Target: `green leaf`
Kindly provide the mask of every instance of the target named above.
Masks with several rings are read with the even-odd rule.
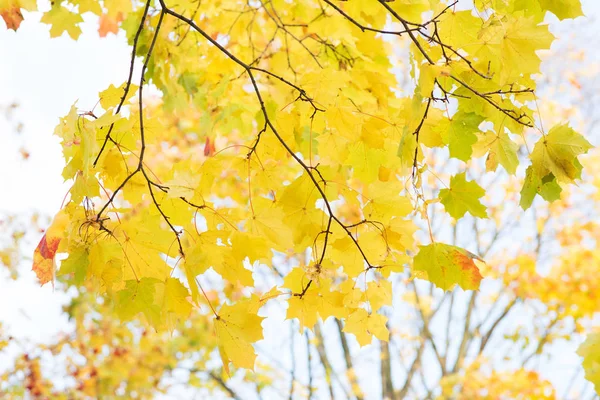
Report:
[[[539,193],[546,201],[551,202],[560,199],[560,194],[562,191],[562,189],[552,174],[549,174],[541,180],[542,184],[539,189]]]
[[[160,282],[157,278],[143,278],[140,280],[127,280],[125,283],[125,289],[121,290],[117,293],[116,305],[115,306],[118,317],[123,320],[130,320],[141,312],[145,314],[149,321],[156,322],[160,320],[160,307],[154,302],[155,298],[156,284]]]
[[[482,117],[474,113],[469,113],[459,112],[453,116],[449,129],[447,143],[449,143],[449,148],[450,156],[464,161],[468,161],[472,154],[473,150],[472,146],[477,142],[477,137],[475,133],[479,132],[479,126],[483,119]]]
[[[536,195],[539,195],[547,201],[551,202],[560,199],[560,196],[562,189],[556,180],[553,174],[551,173],[545,176],[541,180],[533,171],[532,165],[527,169],[523,187],[520,193],[521,195],[520,206],[526,211],[531,205]]]
[[[485,190],[478,185],[475,181],[467,181],[465,171],[451,178],[450,188],[440,190],[439,197],[446,210],[453,218],[458,219],[464,216],[467,211],[474,216],[482,218],[487,218],[487,212],[485,208],[478,199],[485,195]]]
[[[61,262],[60,267],[57,273],[58,276],[74,273],[74,283],[78,285],[82,284],[87,274],[89,262],[88,252],[85,246],[79,246],[70,251],[69,256]]]
[[[533,171],[532,166],[529,166],[526,171],[526,174],[521,192],[520,193],[521,197],[520,201],[520,205],[523,210],[527,210],[531,205],[535,197],[538,193],[538,188],[541,184],[541,180]]]
[[[426,246],[420,246],[420,251],[414,259],[414,269],[417,271],[422,271],[427,273],[427,279],[438,287],[444,290],[448,290],[457,284],[464,290],[477,290],[483,277],[480,273],[479,269],[475,264],[474,260],[482,261],[479,257],[461,248],[450,245],[438,243],[434,243]]]

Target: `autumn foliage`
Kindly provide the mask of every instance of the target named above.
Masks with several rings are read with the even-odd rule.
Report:
[[[432,393],[443,398],[554,398],[552,385],[527,367],[528,357],[511,376],[499,371],[486,372],[486,345],[510,310],[535,297],[541,285],[557,284],[551,276],[541,277],[535,267],[540,248],[524,246],[517,228],[510,243],[521,250],[500,256],[492,251],[508,222],[529,214],[525,210],[569,209],[571,192],[582,177],[583,157],[593,146],[566,121],[542,121],[536,89],[542,51],[549,49],[554,39],[543,19],[550,13],[562,20],[582,15],[579,0],[442,1],[438,0],[349,1],[327,0],[247,2],[241,1],[78,1],[55,1],[41,18],[53,38],[65,34],[77,41],[85,16],[96,15],[99,36],[123,32],[131,48],[130,65],[123,65],[123,81],[98,93],[98,106],[87,110],[75,103],[53,131],[62,144],[65,165],[62,177],[72,184],[64,204],[41,239],[33,257],[33,269],[42,285],[51,282],[60,291],[74,286],[78,294],[68,312],[78,326],[75,334],[51,346],[52,355],[62,354],[67,346],[86,359],[85,365],[67,364],[68,373],[77,383],[72,390],[93,397],[124,390],[148,398],[163,390],[161,378],[186,360],[194,360],[191,374],[200,373],[211,388],[237,398],[228,380],[241,376],[259,386],[277,385],[277,368],[259,361],[255,344],[267,338],[263,332],[273,307],[283,307],[286,317],[307,339],[309,366],[313,352],[323,365],[331,397],[337,384],[349,397],[372,398],[356,378],[347,341],[355,339],[359,347],[377,344],[381,353],[381,398],[429,398],[433,395],[415,383],[422,355],[429,351],[436,369]],[[451,358],[436,347],[434,314],[463,296],[466,321]],[[391,372],[389,339],[414,344],[414,354],[402,384]],[[27,389],[34,397],[58,393],[39,373],[36,359],[22,358],[20,369],[29,371]],[[323,340],[332,332],[339,336],[347,375],[336,382]],[[8,29],[18,30],[23,10],[34,10],[34,4],[0,0],[0,12]],[[404,300],[421,320],[418,335],[404,333],[392,310]],[[598,384],[596,337],[580,350],[589,375]],[[488,290],[501,311],[493,310],[478,325],[471,321]],[[486,278],[503,286],[501,290],[482,288]],[[307,397],[316,396],[317,387],[309,377]],[[571,312],[556,299],[555,313]],[[592,312],[570,315],[576,324]],[[292,370],[290,396],[296,392]]]

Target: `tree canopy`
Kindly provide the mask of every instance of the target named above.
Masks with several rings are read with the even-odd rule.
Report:
[[[424,280],[449,293],[480,290],[483,278],[499,279],[508,287],[524,278],[505,271],[501,274],[485,257],[500,229],[480,232],[488,250],[471,240],[457,240],[459,221],[471,221],[476,232],[483,220],[497,227],[506,219],[507,202],[521,205],[516,218],[531,207],[548,207],[544,202],[562,201],[582,176],[582,158],[593,146],[565,120],[548,127],[540,116],[536,85],[541,63],[540,52],[549,49],[554,39],[544,19],[549,12],[562,20],[583,15],[579,0],[484,0],[464,1],[419,0],[185,1],[57,0],[44,10],[41,22],[49,26],[51,38],[66,35],[77,41],[85,18],[96,15],[99,35],[123,34],[131,48],[130,64],[123,66],[123,82],[98,93],[98,104],[90,110],[73,105],[54,130],[62,145],[65,164],[62,177],[73,184],[34,252],[33,269],[41,284],[78,289],[78,299],[67,312],[82,327],[94,313],[102,316],[103,323],[80,333],[71,346],[89,357],[96,358],[107,335],[118,344],[100,369],[78,368],[79,390],[90,396],[113,392],[120,381],[105,379],[102,387],[92,385],[95,376],[114,368],[125,370],[149,357],[162,358],[162,371],[140,369],[127,380],[140,395],[152,395],[164,371],[179,359],[201,354],[193,370],[208,371],[216,386],[236,398],[227,381],[239,371],[257,369],[255,343],[262,339],[268,303],[282,303],[296,328],[322,337],[320,320],[335,319],[341,335],[352,334],[360,346],[388,341],[393,331],[388,311],[400,284],[406,289]],[[17,31],[26,11],[37,10],[34,0],[0,0],[0,13],[8,29]],[[596,336],[580,349],[590,377],[598,384]],[[33,373],[26,390],[45,397],[43,378]],[[443,376],[462,371],[461,361],[449,366],[440,360]],[[522,370],[513,384],[539,379]],[[514,257],[533,274],[535,260]],[[421,303],[425,336],[430,335],[426,308]],[[538,383],[531,395],[543,398],[545,383]],[[350,376],[351,392],[360,399],[360,388]],[[469,382],[463,381],[462,398],[469,398]],[[211,369],[218,352],[221,371]],[[161,351],[160,346],[173,346],[179,353]],[[511,385],[499,377],[496,383],[504,389]],[[442,389],[451,397],[451,380]],[[391,285],[398,273],[407,279]],[[322,361],[326,349],[316,346]]]

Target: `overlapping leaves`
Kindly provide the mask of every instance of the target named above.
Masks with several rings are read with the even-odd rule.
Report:
[[[265,6],[228,1],[213,3],[54,2],[41,21],[50,25],[50,36],[80,37],[81,13],[91,12],[101,16],[101,36],[121,28],[132,46],[132,63],[141,57],[143,76],[110,86],[98,96],[101,110],[78,112],[74,106],[54,131],[61,139],[65,160],[64,178],[74,182],[64,212],[69,222],[49,230],[34,259],[42,282],[48,282],[58,241],[67,256],[56,275],[65,282],[103,294],[123,321],[143,315],[156,328],[171,328],[192,313],[211,313],[223,367],[254,368],[255,355],[252,344],[263,337],[258,309],[271,298],[287,301],[287,317],[299,320],[301,328],[312,328],[319,318],[345,319],[345,332],[354,333],[360,345],[389,338],[382,309],[392,305],[392,287],[388,278],[409,266],[445,291],[457,285],[466,290],[478,290],[482,277],[477,265],[479,258],[462,248],[436,242],[420,246],[416,256],[414,213],[427,216],[429,205],[439,200],[451,217],[488,217],[481,200],[486,191],[475,181],[466,181],[466,172],[444,176],[450,186],[427,200],[421,187],[426,173],[435,173],[425,148],[446,148],[450,157],[469,166],[474,156],[487,154],[488,171],[500,164],[510,175],[518,171],[518,145],[509,137],[533,126],[532,95],[540,62],[539,50],[547,49],[554,38],[540,19],[547,10],[562,18],[580,15],[579,1],[534,0],[527,2],[474,2],[485,12],[476,17],[469,11],[455,11],[442,1],[416,2],[330,2],[275,3],[277,19]],[[549,201],[557,198],[561,184],[572,183],[582,175],[578,157],[590,148],[587,141],[564,124],[544,135],[532,150],[521,203],[527,208],[537,193]],[[390,89],[399,83],[392,71],[386,34],[403,37],[411,25],[411,73],[416,85],[415,94],[398,96]],[[255,273],[260,263],[279,273],[281,259],[288,260],[280,292],[256,302]],[[9,28],[18,29],[20,9],[31,5],[11,2],[0,7]],[[207,295],[200,279],[211,270],[222,279],[223,291]],[[149,82],[162,93],[159,101],[151,102],[147,94]],[[239,10],[240,19],[232,19],[230,10]],[[382,30],[390,20],[394,31]],[[457,111],[445,106],[455,100]],[[482,133],[483,123],[494,128]]]

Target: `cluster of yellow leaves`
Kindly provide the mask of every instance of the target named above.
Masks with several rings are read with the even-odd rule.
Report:
[[[475,362],[465,371],[464,375],[450,375],[442,379],[442,394],[439,399],[452,397],[461,400],[475,399],[490,400],[494,399],[537,400],[552,400],[557,398],[555,391],[550,382],[541,378],[537,372],[528,370],[522,368],[503,372],[497,371],[486,373],[480,362]]]
[[[564,252],[553,265],[549,272],[543,275],[536,271],[536,260],[528,255],[522,255],[511,261],[508,261],[506,271],[502,277],[507,286],[513,289],[515,296],[524,299],[536,299],[542,301],[550,312],[558,313],[558,318],[562,320],[567,317],[572,317],[579,331],[583,328],[580,324],[584,319],[592,317],[597,311],[599,298],[598,293],[600,282],[597,278],[598,274],[598,262],[599,256],[596,251],[584,250],[580,248],[571,248]]]
[[[210,310],[223,364],[252,369],[256,358],[251,344],[263,337],[258,309],[270,298],[279,297],[278,289],[263,300],[253,288],[257,263],[276,268],[274,254],[285,257],[295,267],[286,272],[283,285],[288,305],[288,318],[298,318],[302,329],[331,316],[345,320],[344,331],[353,333],[362,346],[373,339],[388,340],[387,319],[378,310],[393,303],[390,274],[410,266],[441,288],[478,289],[482,277],[476,262],[480,258],[463,249],[433,241],[416,252],[414,214],[427,215],[429,201],[440,201],[452,217],[487,217],[482,188],[474,181],[466,181],[465,162],[487,154],[487,169],[496,170],[499,164],[512,175],[518,167],[517,146],[510,135],[519,135],[535,120],[531,104],[540,60],[537,51],[549,48],[553,38],[541,20],[547,10],[562,18],[580,15],[579,1],[475,1],[482,13],[456,10],[443,1],[345,2],[324,8],[320,1],[248,3],[231,0],[216,2],[173,2],[147,3],[107,0],[103,1],[55,1],[42,18],[53,36],[79,37],[83,12],[100,16],[100,35],[122,29],[138,55],[144,60],[144,77],[109,88],[98,95],[101,109],[79,113],[74,105],[56,128],[65,159],[64,179],[74,182],[67,203],[36,253],[35,269],[42,282],[49,281],[55,251],[68,254],[56,274],[63,281],[103,295],[123,321],[142,315],[157,329],[173,328],[177,322]],[[533,150],[522,202],[525,209],[543,184],[573,183],[582,170],[577,157],[589,150],[587,141],[563,124],[543,136]],[[460,161],[461,170],[435,198],[424,199],[421,186],[425,148],[448,148],[449,156]],[[395,94],[398,83],[389,58],[394,46],[377,29],[405,30],[409,21],[421,28],[410,36],[414,92]],[[210,269],[221,277],[226,289],[211,300],[198,279]],[[150,97],[142,90],[149,81],[161,92],[160,99]],[[443,104],[451,94],[459,108],[452,113]],[[482,133],[482,122],[494,128]],[[2,10],[19,8],[11,3]],[[436,21],[423,19],[433,13]]]
[[[332,280],[322,277],[322,271],[317,271],[317,275],[312,275],[314,280],[308,289],[304,291],[308,280],[315,271],[309,271],[305,268],[296,267],[285,278],[283,287],[289,289],[295,294],[288,301],[287,319],[298,318],[301,332],[306,327],[312,329],[317,322],[319,317],[324,320],[332,316],[339,319],[346,319],[345,332],[353,333],[361,346],[371,343],[372,336],[387,341],[389,336],[386,326],[387,318],[383,315],[375,313],[384,306],[392,306],[392,283],[386,280],[368,282],[364,291],[355,286],[354,281],[348,279],[333,289],[330,285]],[[365,309],[361,305],[368,305],[369,312]]]

